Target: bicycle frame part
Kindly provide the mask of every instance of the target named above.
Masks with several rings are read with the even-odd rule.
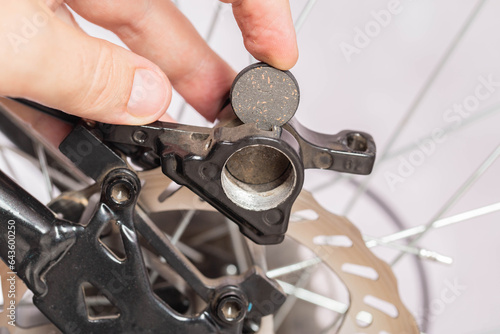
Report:
[[[259,268],[253,267],[241,275],[214,279],[205,278],[171,243],[156,226],[141,219],[135,212],[136,201],[140,191],[140,181],[131,170],[121,168],[110,171],[102,182],[101,198],[89,223],[85,226],[73,224],[56,218],[54,214],[12,181],[5,174],[0,174],[0,211],[2,222],[0,226],[1,239],[0,256],[34,293],[33,303],[63,332],[74,333],[157,333],[166,329],[171,333],[185,333],[188,327],[190,333],[241,333],[243,327],[248,320],[259,324],[261,318],[274,312],[287,298],[275,282],[267,278]],[[151,287],[138,240],[139,231],[144,238],[207,304],[205,311],[193,316],[180,315],[154,294]],[[82,287],[86,283],[92,284],[118,308],[119,314],[115,317],[96,319],[87,314]],[[109,221],[119,227],[125,251],[125,259],[119,259],[99,241],[99,236]],[[15,226],[16,243],[15,256],[11,258],[8,238],[10,226]],[[238,307],[239,311],[236,315],[225,312],[228,307]],[[274,303],[269,307],[269,297]]]

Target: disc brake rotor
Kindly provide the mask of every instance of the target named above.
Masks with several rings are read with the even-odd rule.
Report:
[[[359,231],[349,220],[329,212],[318,203],[309,192],[303,190],[292,208],[292,212],[301,219],[290,224],[287,236],[309,249],[343,281],[350,294],[350,303],[346,310],[343,323],[338,333],[363,333],[367,334],[396,333],[404,333],[411,334],[420,332],[414,318],[401,301],[398,291],[397,281],[389,265],[377,257],[367,248]],[[141,205],[149,212],[184,210],[217,211],[186,188],[180,188],[172,193],[163,203],[159,200],[166,196],[165,190],[169,188],[170,181],[157,171],[147,171],[140,176],[145,182],[140,201]],[[314,219],[301,218],[301,212],[311,211],[315,212]]]
[[[310,249],[330,268],[336,273],[346,286],[350,295],[350,304],[343,323],[339,333],[357,333],[361,331],[365,333],[420,333],[415,320],[403,304],[399,296],[396,278],[388,265],[377,257],[367,248],[359,231],[350,221],[345,218],[332,214],[319,205],[310,193],[303,190],[291,211],[296,212],[307,210],[312,210],[318,214],[318,218],[314,220],[303,220],[291,224],[288,232],[289,236]]]

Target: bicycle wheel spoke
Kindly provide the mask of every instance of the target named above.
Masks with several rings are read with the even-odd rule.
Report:
[[[452,216],[435,221],[432,225],[431,229],[437,229],[465,221],[492,213],[500,211],[500,202],[493,204],[489,205],[479,208],[471,210]],[[387,235],[378,239],[386,244],[420,234],[425,231],[425,225],[421,225],[415,227],[403,230],[393,234]],[[379,244],[373,240],[369,240],[366,243],[366,247],[371,248],[376,246]]]
[[[458,46],[476,18],[481,9],[486,2],[486,0],[479,0],[476,4],[473,10],[447,49],[435,68],[433,70],[402,119],[399,123],[394,132],[390,135],[387,146],[383,149],[379,159],[379,163],[385,160],[390,151],[418,109],[422,102],[429,92],[448,60],[457,48]],[[347,216],[366,190],[368,185],[371,181],[376,173],[375,172],[368,176],[367,176],[357,189],[355,193],[347,204],[342,214],[342,215]]]
[[[500,104],[496,104],[498,105],[493,106],[470,117],[465,119],[460,126],[449,125],[449,126],[442,128],[444,135],[459,131],[464,129],[487,116],[491,116],[495,114],[500,111]],[[432,136],[427,136],[415,141],[416,143],[405,146],[398,150],[386,155],[385,161],[398,157],[403,154],[409,152],[418,147],[419,143],[420,143],[426,140],[432,139]]]
[[[439,219],[454,205],[491,166],[496,160],[500,155],[500,144],[471,176],[466,181],[452,196],[438,212],[429,223],[425,225],[424,231],[415,237],[409,244],[409,246],[413,246],[432,229],[434,222]],[[391,264],[394,265],[398,263],[403,257],[406,254],[401,252]]]
[[[196,263],[200,263],[204,261],[204,255],[193,248],[179,241],[178,241],[176,245],[176,246],[179,250],[181,252],[187,257]],[[141,207],[137,206],[137,212],[140,217],[146,222],[151,225],[156,225]],[[166,234],[167,238],[170,238],[170,236]]]
[[[268,271],[266,274],[269,278],[275,278],[283,276],[292,273],[308,268],[318,264],[322,262],[320,258],[319,257],[315,257],[310,259],[293,264]]]
[[[276,280],[280,285],[288,296],[285,302],[274,316],[274,331],[277,332],[290,313],[294,307],[299,297],[293,293],[299,289],[303,289],[308,283],[312,272],[310,271],[305,271],[299,278],[299,279],[295,285],[289,284],[282,281]],[[288,292],[285,288],[281,283],[288,287]]]
[[[232,221],[226,218],[226,223],[228,227],[231,240],[236,260],[236,262],[239,272],[242,273],[246,271],[249,267],[248,261],[247,259],[245,245],[241,234],[237,225]]]
[[[193,237],[189,240],[189,244],[195,246],[199,246],[206,243],[220,238],[228,234],[228,229],[227,225],[221,225],[219,226],[214,228],[207,231],[202,232],[197,235]]]
[[[197,211],[193,209],[188,211],[181,221],[178,227],[174,233],[171,239],[172,245],[176,245],[184,233],[190,222],[191,222],[193,217],[196,212]]]
[[[48,171],[51,179],[55,180],[62,184],[65,184],[68,188],[73,190],[80,189],[86,187],[86,184],[78,182],[69,177],[57,170],[49,166]],[[27,160],[36,167],[40,168],[40,162],[36,159],[22,151],[14,147],[3,146],[3,148],[8,150]]]
[[[297,34],[298,34],[309,17],[310,14],[313,8],[317,2],[317,0],[308,0],[302,11],[299,16],[294,25],[295,25],[295,29]]]
[[[343,180],[346,179],[347,176],[344,174],[340,174],[335,175],[331,181],[323,183],[309,190],[310,191],[313,193],[318,192],[331,187],[338,183],[338,182]]]
[[[53,187],[52,181],[49,174],[47,160],[44,148],[40,142],[36,142],[35,145],[35,150],[40,164],[40,168],[42,172],[44,179],[46,190],[51,201],[54,197],[53,192],[54,188]]]
[[[391,242],[385,242],[381,239],[368,236],[363,236],[365,241],[375,243],[375,245],[388,247],[410,254],[416,255],[422,259],[441,263],[449,265],[453,263],[453,259],[450,257],[441,254],[437,252],[421,248],[412,247]]]
[[[210,42],[213,36],[215,29],[217,23],[221,12],[223,7],[223,3],[219,1],[218,2],[217,7],[214,13],[208,30],[206,35],[205,39],[207,43],[211,43]]]
[[[285,292],[286,293],[294,296],[299,299],[335,312],[340,314],[344,314],[348,309],[348,305],[324,296],[303,288],[299,288],[291,284],[278,280],[278,282]]]

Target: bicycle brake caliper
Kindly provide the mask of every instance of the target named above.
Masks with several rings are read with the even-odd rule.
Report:
[[[225,107],[221,115],[232,115],[232,119],[220,122],[214,129],[171,123],[158,122],[144,126],[128,126],[99,124],[93,131],[98,130],[103,141],[124,149],[140,153],[137,163],[148,166],[162,165],[163,173],[179,184],[187,187],[239,225],[241,232],[258,244],[276,244],[282,241],[287,230],[292,205],[302,189],[304,178],[304,169],[312,168],[357,174],[370,174],[375,158],[375,143],[370,135],[356,131],[343,131],[335,135],[321,134],[305,128],[293,117],[298,107],[300,95],[296,80],[290,72],[278,70],[262,63],[249,66],[240,73],[234,81],[230,96],[231,104]],[[70,146],[63,143],[62,150]]]

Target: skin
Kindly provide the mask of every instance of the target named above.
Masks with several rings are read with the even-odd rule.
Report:
[[[167,113],[173,87],[201,114],[210,121],[215,120],[236,73],[207,45],[189,22],[170,0],[136,0],[132,1],[104,0],[0,0],[0,96],[23,97],[74,115],[103,122],[119,124],[144,124],[159,120],[171,120]],[[284,70],[294,67],[298,57],[297,43],[288,0],[221,0],[232,4],[234,16],[241,30],[246,48],[255,58]],[[84,18],[117,34],[130,49],[129,51],[103,40],[88,36],[77,26],[69,11],[68,6]],[[133,108],[129,101],[135,96],[133,90],[136,73],[146,73],[152,78],[153,88],[146,87],[147,99],[133,98]],[[36,22],[35,31],[26,29],[27,24],[33,26]],[[40,120],[40,116],[30,118]]]

